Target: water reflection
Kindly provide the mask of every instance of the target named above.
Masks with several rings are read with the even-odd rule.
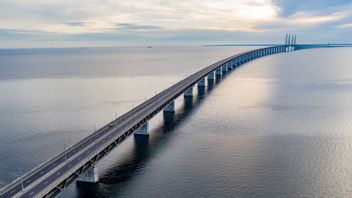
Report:
[[[138,171],[138,170],[143,168],[148,161],[152,159],[154,154],[159,150],[161,150],[166,143],[171,139],[175,130],[184,121],[190,118],[192,114],[196,110],[211,91],[218,83],[214,84],[214,81],[208,81],[208,86],[204,87],[197,87],[197,94],[193,97],[184,97],[184,99],[182,107],[174,113],[163,113],[163,122],[153,130],[150,132],[150,136],[134,136],[134,142],[132,150],[128,155],[123,158],[116,159],[116,166],[112,167],[102,175],[100,175],[100,182],[97,184],[81,183],[77,183],[76,193],[78,197],[111,197],[111,195],[119,193],[120,187],[125,182],[131,180]]]

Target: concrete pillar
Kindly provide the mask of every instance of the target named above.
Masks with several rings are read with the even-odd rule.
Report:
[[[225,63],[224,65],[220,66],[222,67],[222,72],[225,73],[227,72],[227,68]]]
[[[222,74],[221,67],[219,67],[217,68],[215,74],[216,72],[216,76],[221,76]]]
[[[175,112],[175,102],[174,101],[170,102],[165,108],[164,106],[163,112],[171,112],[171,113]]]
[[[193,95],[193,88],[191,88],[187,89],[184,93],[184,97],[192,97]]]
[[[227,71],[229,71],[233,68],[231,68],[231,64],[232,63],[228,62],[227,61],[226,66]]]
[[[231,71],[234,67],[234,60],[232,59],[229,63],[229,67]]]
[[[214,80],[214,72],[210,72],[207,77],[209,81],[210,80]]]
[[[146,123],[145,123],[142,125],[136,130],[135,129],[134,135],[149,135],[148,132],[149,125],[147,121]]]
[[[205,87],[205,79],[204,78],[200,80],[198,82],[198,87]]]
[[[97,183],[99,181],[98,172],[98,168],[96,164],[94,164],[93,167],[92,167],[84,172],[78,179],[78,181],[83,182],[93,183]]]
[[[234,70],[234,60],[231,60],[229,64],[230,66],[231,71],[233,68]]]

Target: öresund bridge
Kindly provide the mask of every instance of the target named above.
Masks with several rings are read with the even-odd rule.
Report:
[[[198,87],[205,87],[205,79],[212,80],[220,77],[227,72],[229,72],[248,62],[265,56],[289,52],[302,49],[324,47],[340,47],[337,45],[296,45],[296,35],[286,35],[285,45],[277,45],[249,51],[232,56],[219,61],[189,76],[158,94],[116,119],[112,121],[90,135],[86,137],[61,153],[42,164],[32,170],[1,189],[0,194],[0,198],[17,197],[54,197],[64,190],[70,184],[77,180],[85,182],[98,182],[97,163],[100,160],[132,134],[139,135],[148,135],[148,121],[160,111],[171,113],[175,113],[175,105],[174,100],[181,95],[185,97],[193,97],[193,87],[197,84]]]

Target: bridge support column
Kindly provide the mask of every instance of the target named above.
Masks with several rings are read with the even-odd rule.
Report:
[[[188,89],[184,92],[184,97],[192,97],[193,95],[193,88],[192,87]]]
[[[231,62],[227,62],[226,65],[226,70],[229,71],[231,70]]]
[[[222,67],[222,72],[223,74],[227,72],[227,68],[225,63],[224,65],[220,66]]]
[[[170,102],[165,108],[164,106],[163,112],[166,113],[174,113],[175,111],[175,102],[174,101]]]
[[[210,80],[214,80],[214,72],[210,72],[212,73],[209,73],[207,77],[209,81]]]
[[[98,168],[96,164],[94,164],[93,167],[92,167],[84,172],[79,178],[78,181],[82,182],[93,183],[97,183],[99,181],[98,172]]]
[[[145,135],[145,136],[149,135],[148,132],[149,124],[150,123],[146,122],[144,124],[140,126],[136,131],[135,129],[134,135]]]
[[[217,68],[215,74],[216,72],[216,76],[221,76],[222,74],[221,67]]]
[[[231,61],[230,67],[231,65],[231,69],[235,69],[236,68],[235,64],[235,60],[233,58]]]
[[[204,78],[200,80],[198,82],[198,87],[205,87],[205,79]]]

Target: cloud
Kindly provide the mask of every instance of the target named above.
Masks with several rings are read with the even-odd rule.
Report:
[[[103,45],[107,43],[111,45],[136,45],[158,43],[173,44],[190,43],[230,42],[234,43],[253,42],[277,42],[279,35],[283,35],[287,32],[299,33],[302,38],[324,39],[328,37],[339,39],[351,31],[351,22],[352,4],[346,0],[327,1],[315,0],[222,0],[215,1],[211,0],[180,0],[176,1],[154,0],[121,1],[107,0],[62,0],[58,1],[36,0],[0,0],[0,28],[0,41],[9,45],[19,45],[15,38],[44,44],[46,39],[48,44],[61,42],[66,44],[79,43],[85,41],[84,45],[95,44]]]
[[[91,23],[89,22],[83,21],[79,21],[77,22],[70,22],[66,23],[67,25],[74,26],[87,26]]]
[[[116,24],[116,26],[117,30],[122,29],[120,30],[124,30],[141,31],[146,31],[155,30],[159,30],[163,29],[159,26],[149,25],[141,25],[129,23],[120,23]]]
[[[337,27],[341,28],[352,28],[352,23],[345,23],[347,24],[342,24]]]

